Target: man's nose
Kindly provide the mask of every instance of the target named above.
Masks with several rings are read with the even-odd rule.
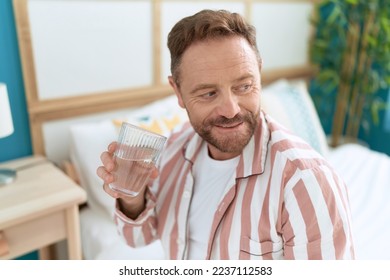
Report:
[[[231,118],[235,117],[240,111],[240,108],[239,103],[237,97],[233,95],[230,91],[223,93],[220,97],[221,99],[218,105],[217,111],[216,113],[221,116],[223,116],[227,118]]]

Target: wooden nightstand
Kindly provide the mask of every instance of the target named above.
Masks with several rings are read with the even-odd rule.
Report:
[[[49,258],[49,251],[47,247],[62,240],[67,239],[69,259],[82,259],[81,248],[78,205],[86,201],[86,193],[59,169],[43,157],[29,157],[0,164],[0,168],[7,168],[18,169],[16,180],[10,184],[0,186],[0,259],[11,259],[31,251],[40,249],[40,259]]]

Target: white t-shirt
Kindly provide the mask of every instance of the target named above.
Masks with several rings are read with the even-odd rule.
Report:
[[[225,190],[231,187],[227,185],[237,166],[240,157],[221,161],[212,159],[209,155],[208,150],[206,142],[202,147],[199,155],[193,167],[194,182],[194,190],[189,213],[189,242],[188,259],[205,259],[207,251],[208,242],[214,214],[223,195]]]

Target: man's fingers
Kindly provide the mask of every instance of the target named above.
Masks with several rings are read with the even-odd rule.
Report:
[[[113,182],[114,181],[114,177],[111,173],[107,172],[106,168],[103,166],[99,166],[97,170],[97,175],[103,180],[105,184],[109,184]]]
[[[103,187],[104,191],[112,197],[115,198],[119,198],[120,196],[118,192],[114,191],[110,188],[108,184],[104,184]]]
[[[101,161],[108,172],[112,172],[115,168],[115,162],[112,154],[106,151],[107,152],[103,152],[100,157]]]
[[[115,151],[117,146],[117,142],[111,142],[108,147],[108,149],[107,149],[109,153],[113,154]]]

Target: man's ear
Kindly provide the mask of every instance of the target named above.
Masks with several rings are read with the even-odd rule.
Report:
[[[185,106],[178,86],[175,82],[173,77],[172,76],[168,76],[168,79],[169,83],[173,89],[178,99],[178,102],[179,106],[185,109]]]

